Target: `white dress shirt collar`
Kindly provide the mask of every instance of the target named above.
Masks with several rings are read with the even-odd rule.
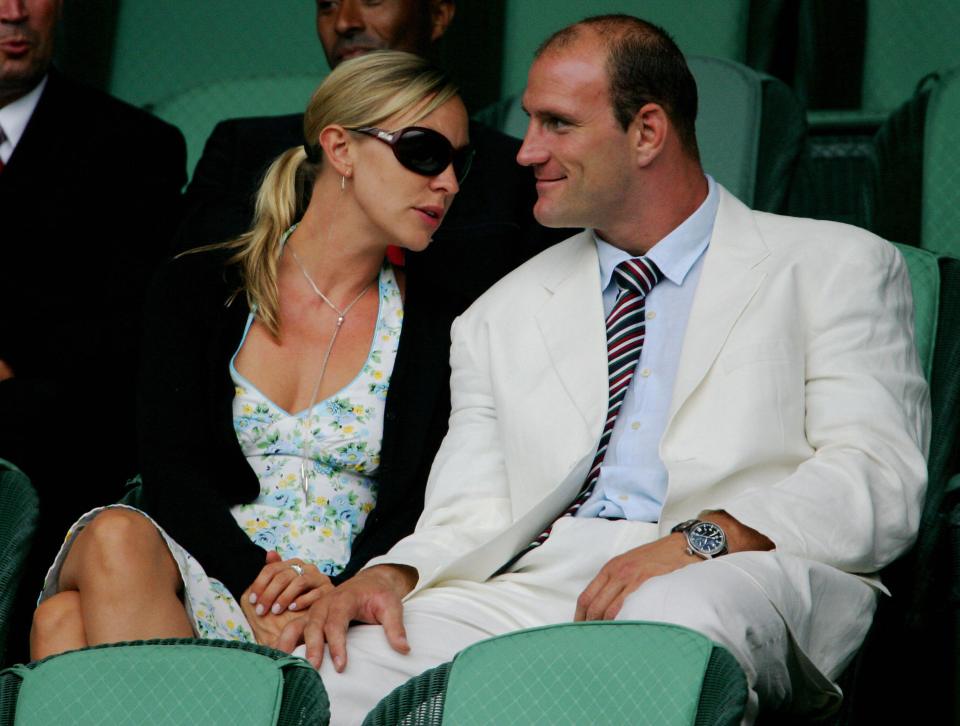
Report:
[[[656,263],[667,279],[679,286],[707,246],[713,227],[719,203],[719,195],[715,181],[710,175],[705,175],[708,183],[708,195],[696,211],[650,249],[646,257]],[[635,256],[608,243],[592,230],[598,250],[601,280],[601,290],[606,290],[611,281],[616,264]]]
[[[5,139],[0,145],[0,159],[6,164],[23,134],[35,110],[41,96],[47,84],[48,76],[44,76],[42,80],[28,93],[0,109],[0,127],[4,131]]]

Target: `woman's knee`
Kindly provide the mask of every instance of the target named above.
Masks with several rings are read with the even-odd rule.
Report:
[[[164,542],[156,528],[146,517],[137,512],[121,508],[105,510],[99,514],[78,534],[64,565],[60,586],[78,589],[82,581],[92,576],[102,575],[108,577],[135,577],[139,574],[157,576],[155,570],[157,566],[170,570],[173,566]]]
[[[82,614],[80,608],[80,597],[78,592],[74,590],[66,590],[47,598],[40,603],[34,612],[31,633],[33,639],[56,637],[66,632],[71,632],[82,627]]]

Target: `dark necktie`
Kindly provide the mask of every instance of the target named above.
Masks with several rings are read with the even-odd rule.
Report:
[[[583,486],[571,504],[560,516],[573,516],[590,497],[599,478],[601,466],[621,407],[641,354],[645,336],[645,297],[664,276],[654,262],[644,257],[628,259],[618,264],[614,271],[613,278],[620,290],[614,306],[606,320],[608,367],[608,411],[596,454],[591,468]],[[540,535],[499,570],[497,574],[503,572],[528,552],[545,542],[552,529],[552,522]]]

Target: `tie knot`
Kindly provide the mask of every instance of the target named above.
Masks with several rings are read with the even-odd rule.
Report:
[[[662,273],[654,262],[645,257],[627,259],[616,266],[613,277],[620,289],[626,292],[633,293],[645,297],[663,277]]]

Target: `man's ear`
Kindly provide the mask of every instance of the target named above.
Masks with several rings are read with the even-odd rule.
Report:
[[[333,167],[338,175],[350,176],[354,165],[353,150],[353,140],[349,132],[343,126],[332,124],[323,129],[320,133],[318,141],[323,151],[324,161]]]
[[[648,103],[639,109],[628,130],[638,165],[644,167],[650,164],[661,152],[664,147],[670,128],[670,121],[663,107],[655,103]]]
[[[452,0],[430,0],[431,28],[431,42],[434,42],[444,35],[447,29],[452,21],[455,14],[455,2]]]

